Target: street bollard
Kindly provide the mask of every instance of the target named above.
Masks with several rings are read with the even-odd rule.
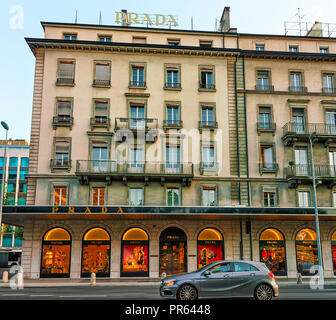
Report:
[[[4,271],[3,273],[2,280],[3,278],[3,283],[8,283],[8,271]]]
[[[303,282],[301,273],[298,273],[297,276],[297,284],[302,284]]]
[[[17,277],[17,286],[19,289],[23,289],[23,272],[18,272]]]
[[[90,282],[91,286],[95,286],[96,284],[96,274],[92,272],[91,275],[91,277]]]

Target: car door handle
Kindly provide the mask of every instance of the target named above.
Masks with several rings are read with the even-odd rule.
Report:
[[[227,278],[231,276],[230,275],[224,275],[223,278]]]
[[[255,273],[251,273],[250,276],[255,276],[256,274]]]

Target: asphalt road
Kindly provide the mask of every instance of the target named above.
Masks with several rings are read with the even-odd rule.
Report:
[[[30,287],[19,290],[13,290],[9,288],[0,288],[0,300],[85,300],[162,300],[158,293],[158,288],[150,286],[133,286],[101,286],[91,287],[87,286],[75,287],[52,287],[34,288]],[[330,286],[323,290],[313,290],[309,288],[298,288],[297,286],[287,287],[280,288],[280,295],[275,300],[336,300],[336,286]]]

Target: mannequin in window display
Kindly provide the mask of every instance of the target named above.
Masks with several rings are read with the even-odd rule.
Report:
[[[144,263],[144,254],[143,247],[140,247],[139,251],[138,252],[137,260],[137,264],[142,266]]]

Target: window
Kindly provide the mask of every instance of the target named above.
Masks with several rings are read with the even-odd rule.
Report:
[[[55,153],[56,159],[55,157],[56,162],[56,166],[69,166],[70,164],[70,145],[69,141],[60,140],[56,140],[55,143]]]
[[[212,47],[213,42],[210,40],[200,40],[199,42],[199,46],[203,48],[207,48]]]
[[[261,148],[261,159],[262,169],[270,170],[274,170],[275,169],[274,162],[274,155],[273,146],[271,145],[262,145]]]
[[[257,71],[257,90],[270,90],[270,72],[267,70],[261,70]]]
[[[326,122],[328,133],[334,135],[336,134],[336,110],[330,109],[326,111]],[[336,166],[336,163],[335,164]]]
[[[203,206],[215,206],[216,204],[216,187],[210,187],[204,186],[202,191],[203,193],[202,197],[203,201]]]
[[[257,268],[250,264],[241,262],[234,262],[234,271],[237,272],[255,271],[260,271]]]
[[[335,190],[332,194],[332,203],[333,207],[336,207],[336,194]]]
[[[27,191],[27,183],[19,183],[19,192],[22,193],[26,193]]]
[[[257,51],[264,51],[265,49],[265,44],[263,43],[256,43],[256,45],[255,46]]]
[[[225,273],[230,272],[232,272],[232,263],[220,263],[208,269],[212,275]]]
[[[298,45],[289,45],[289,52],[299,52],[299,48]]]
[[[99,41],[102,42],[111,42],[112,41],[112,37],[110,36],[99,36]]]
[[[67,40],[77,40],[77,34],[64,34],[64,39]]]
[[[309,207],[311,204],[310,196],[310,192],[308,191],[299,191],[298,194],[298,203],[299,207]]]
[[[7,192],[10,193],[15,193],[16,189],[16,184],[14,183],[8,183],[7,186]]]
[[[108,124],[108,101],[102,100],[94,100],[94,124],[100,124],[104,125]]]
[[[145,82],[145,78],[144,65],[131,65],[131,79],[130,86],[143,87],[145,87],[146,83]]]
[[[203,143],[202,146],[202,168],[205,169],[214,169],[216,168],[215,155],[215,145],[212,143]]]
[[[16,169],[14,170],[9,170],[8,173],[8,179],[16,180],[17,178],[17,171]]]
[[[145,116],[145,105],[141,104],[142,105],[131,104],[130,107],[130,129],[143,130],[144,130],[146,125]]]
[[[214,78],[214,67],[210,67],[204,66],[205,67],[200,67],[200,83],[199,88],[202,89],[215,89]]]
[[[305,131],[306,124],[305,123],[305,110],[302,108],[293,108],[292,111],[292,116],[293,130],[297,133],[304,133]]]
[[[22,157],[21,160],[21,167],[23,167],[28,168],[29,164],[29,158],[27,157]]]
[[[25,180],[26,178],[27,173],[28,175],[28,170],[24,170],[20,169],[20,174],[19,179],[21,180]]]
[[[201,107],[201,127],[216,127],[215,115],[214,108],[213,106],[203,105]]]
[[[136,171],[142,172],[144,168],[144,158],[145,160],[144,151],[144,146],[142,145],[132,145],[130,149],[130,166],[133,172]]]
[[[110,63],[108,62],[95,62],[95,72],[93,85],[96,86],[110,86]]]
[[[72,109],[72,100],[58,99],[57,104],[57,121],[59,122],[63,122],[68,123],[71,121]]]
[[[180,66],[166,65],[165,64],[166,76],[166,80],[165,87],[168,88],[179,88],[181,87],[180,82]]]
[[[180,44],[180,39],[167,39],[167,44],[173,46],[179,46]]]
[[[329,52],[329,46],[320,46],[320,53],[324,54],[328,54]]]
[[[9,167],[17,167],[18,165],[18,158],[16,157],[11,157],[9,163]]]
[[[166,170],[170,173],[175,174],[180,173],[181,169],[181,156],[180,145],[178,144],[167,144],[166,147]]]
[[[26,197],[20,197],[19,195],[18,200],[18,205],[26,205]]]
[[[290,75],[290,91],[298,92],[302,92],[303,91],[303,87],[302,74],[301,72],[291,72]]]
[[[130,194],[129,200],[131,206],[141,206],[144,204],[143,189],[144,188],[130,188],[129,192]]]
[[[92,190],[92,203],[93,205],[97,205],[101,206],[105,204],[105,188],[103,187],[93,187]]]
[[[271,109],[272,108],[264,106],[266,107],[259,107],[259,128],[264,129],[271,129]]]
[[[177,187],[167,187],[166,193],[167,199],[167,206],[180,206],[180,189]]]
[[[334,74],[323,74],[323,92],[326,93],[335,93],[334,76]]]
[[[59,61],[58,70],[58,75],[57,84],[74,84],[74,76],[75,64],[73,60],[61,60]]]
[[[68,204],[67,203],[67,187],[65,186],[54,186],[54,205],[59,205],[59,206]]]
[[[166,125],[169,126],[174,126],[172,127],[180,126],[180,124],[179,105],[166,104]]]
[[[335,177],[336,175],[336,149],[330,149],[329,152],[329,158],[330,172],[331,176]]]
[[[267,207],[275,207],[277,205],[276,192],[274,191],[263,191],[263,196],[264,206]]]
[[[146,37],[133,37],[133,43],[140,43],[145,44],[146,42]]]

